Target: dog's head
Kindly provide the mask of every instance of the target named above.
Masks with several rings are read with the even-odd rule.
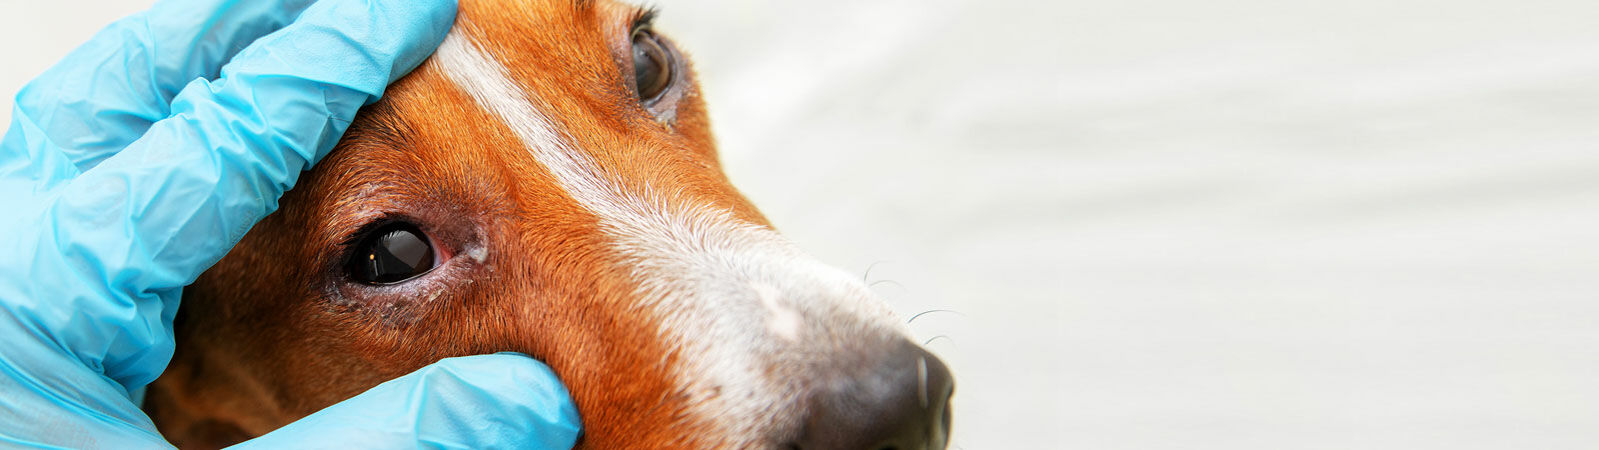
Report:
[[[525,352],[547,362],[570,388],[586,427],[583,445],[599,447],[943,448],[946,438],[952,382],[942,363],[908,340],[902,326],[856,277],[817,263],[779,236],[721,172],[698,86],[684,54],[650,27],[651,13],[621,4],[582,0],[463,1],[457,25],[433,57],[360,115],[336,150],[283,199],[280,210],[255,227],[234,251],[187,290],[178,322],[179,349],[169,372],[151,388],[151,414],[170,437],[203,445],[260,434],[444,357],[505,351]]]

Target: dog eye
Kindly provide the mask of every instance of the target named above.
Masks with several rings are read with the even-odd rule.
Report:
[[[351,279],[364,284],[375,285],[394,284],[414,278],[431,270],[435,265],[434,251],[424,234],[413,225],[405,223],[390,223],[368,232],[355,245],[346,269]]]
[[[632,48],[635,86],[639,100],[647,104],[659,98],[669,87],[673,78],[673,64],[672,55],[661,42],[659,37],[647,28],[640,28],[632,33]]]

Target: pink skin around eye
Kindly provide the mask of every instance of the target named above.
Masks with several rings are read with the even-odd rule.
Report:
[[[432,267],[435,268],[442,266],[447,261],[454,256],[455,251],[436,239],[434,233],[424,229],[423,232],[429,246],[433,249],[434,259]]]

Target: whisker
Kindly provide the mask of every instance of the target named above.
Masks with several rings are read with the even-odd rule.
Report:
[[[871,263],[865,271],[862,278],[863,282],[870,282],[870,273],[873,268],[880,263],[886,263],[891,261],[882,260]]]
[[[874,282],[869,283],[867,287],[871,287],[875,288],[876,285],[884,283],[891,283],[898,286],[902,289],[907,289],[904,285],[893,280],[885,279],[886,280],[881,280]]]
[[[943,338],[953,343],[953,339],[947,335],[938,335],[923,342],[924,347],[928,345],[932,342],[940,338]]]
[[[910,324],[920,317],[930,313],[943,312],[954,314],[965,318],[964,314],[957,311],[944,309],[932,309],[915,314],[906,321],[907,325]]]

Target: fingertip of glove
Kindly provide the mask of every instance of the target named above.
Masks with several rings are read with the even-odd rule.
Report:
[[[385,5],[384,7],[407,8],[416,8],[415,16],[425,18],[420,22],[424,28],[421,32],[423,47],[426,51],[412,61],[399,61],[402,69],[394,75],[396,79],[413,68],[429,55],[442,43],[445,37],[453,26],[458,10],[458,2],[454,0],[424,0],[426,1],[399,2],[392,6]]]
[[[428,367],[425,377],[429,378],[446,374],[460,382],[478,388],[483,395],[495,399],[495,403],[512,410],[521,411],[515,415],[524,417],[523,424],[534,427],[545,442],[559,442],[566,438],[566,447],[573,443],[581,431],[580,418],[569,392],[549,366],[524,354],[512,352],[448,358]]]
[[[541,385],[550,385],[561,386],[551,367],[522,353],[508,352],[502,353],[446,358],[431,366],[427,370],[444,371],[464,380],[476,384],[483,382],[512,384],[520,386]]]

